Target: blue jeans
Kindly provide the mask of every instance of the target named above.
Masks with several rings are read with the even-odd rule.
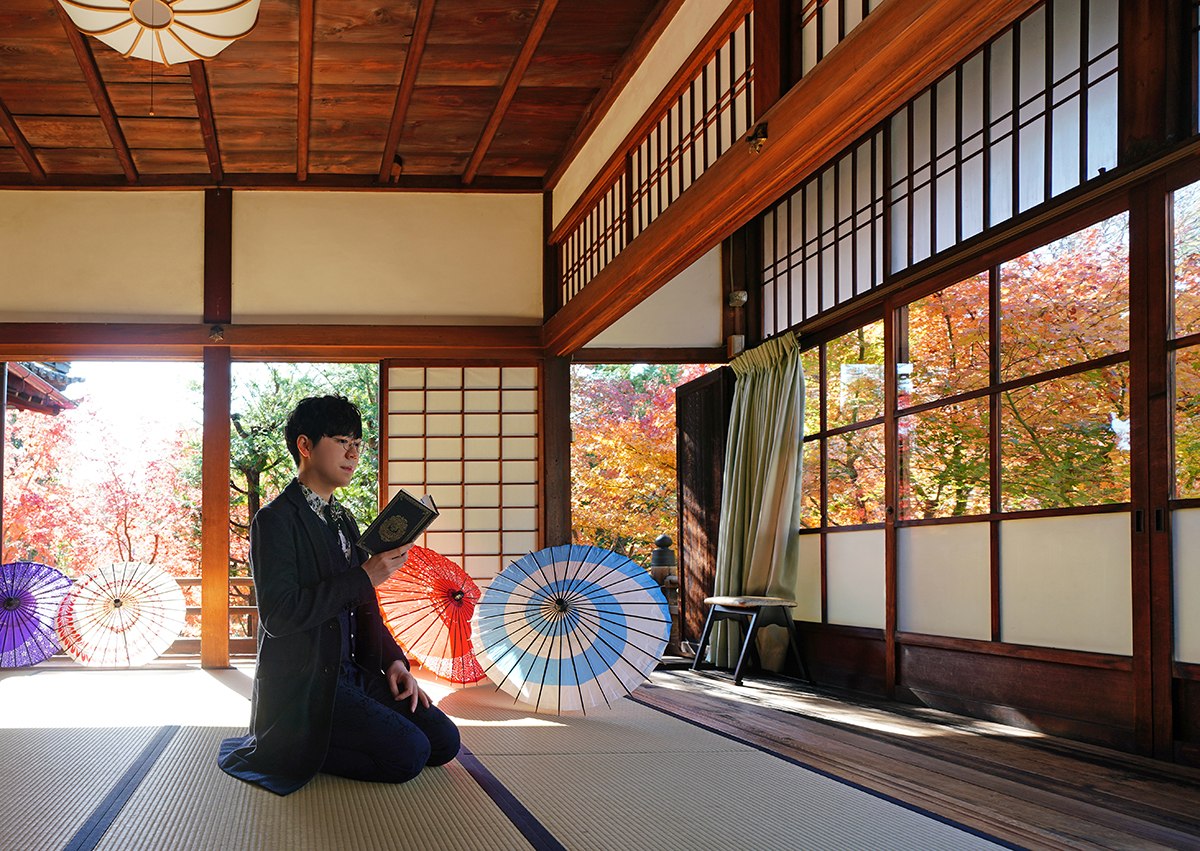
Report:
[[[384,676],[364,676],[362,685],[350,682],[344,674],[339,679],[336,695],[329,747],[321,772],[369,782],[401,783],[416,777],[426,765],[435,766],[446,764],[457,755],[460,744],[459,732],[454,722],[435,706],[410,711],[410,699],[395,701]]]

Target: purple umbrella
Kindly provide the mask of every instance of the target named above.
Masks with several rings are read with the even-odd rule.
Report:
[[[56,630],[56,616],[61,602],[71,584],[70,580],[54,568],[43,564],[18,562],[0,565],[0,668],[33,666],[47,658],[59,649]]]

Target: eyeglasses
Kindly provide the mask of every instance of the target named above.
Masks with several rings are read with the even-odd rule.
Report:
[[[361,454],[363,443],[362,439],[350,439],[341,437],[332,436],[328,437],[340,445],[345,453],[349,454],[352,449],[355,454]]]

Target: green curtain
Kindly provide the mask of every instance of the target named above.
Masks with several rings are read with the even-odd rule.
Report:
[[[804,401],[804,381],[798,342],[790,332],[742,354],[730,362],[736,377],[728,437],[718,537],[715,590],[717,596],[769,596],[794,599],[797,572]],[[717,624],[712,637],[710,658],[718,665],[731,665],[740,651],[740,635],[724,621]]]

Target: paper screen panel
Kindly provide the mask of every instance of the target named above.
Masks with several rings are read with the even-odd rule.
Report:
[[[401,486],[415,495],[430,493],[442,512],[420,542],[461,565],[482,588],[507,563],[538,547],[538,368],[518,367],[396,367],[388,369],[386,395],[389,405],[386,469],[390,494]]]
[[[829,533],[826,542],[827,564],[826,568],[829,623],[882,629],[885,625],[886,608],[884,531],[880,529]]]
[[[1130,517],[1127,511],[1102,514],[1046,517],[1003,521],[1000,525],[1000,550],[1001,640],[1010,643],[1124,655],[1132,653],[1132,622]]]
[[[897,530],[898,546],[897,570],[898,624],[900,631],[983,640],[991,639],[990,525],[986,522],[907,527]]]

